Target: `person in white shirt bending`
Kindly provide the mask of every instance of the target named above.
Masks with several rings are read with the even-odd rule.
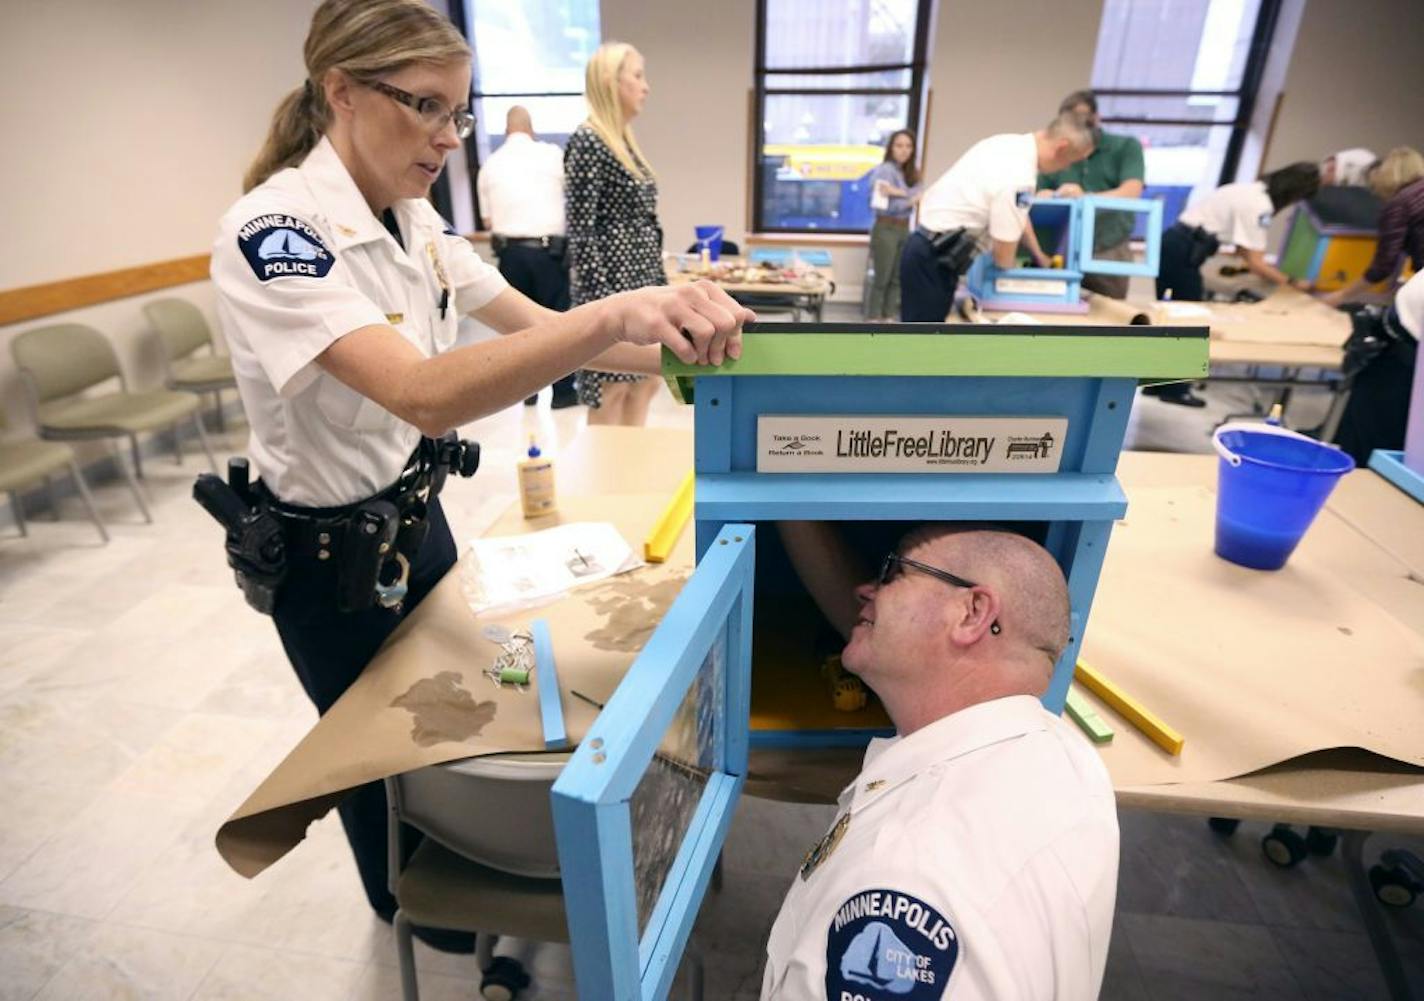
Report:
[[[507,112],[505,141],[480,167],[476,184],[483,226],[492,233],[492,247],[498,259],[500,271],[510,285],[540,305],[561,313],[571,307],[564,214],[564,171],[562,147],[536,139],[529,111],[517,104]],[[556,409],[578,404],[573,375],[568,375],[554,382],[552,406]],[[525,399],[526,406],[535,404],[537,395]]]
[[[1115,903],[1119,836],[1113,788],[1093,745],[1038,701],[1069,638],[1069,595],[1062,571],[1048,552],[1027,538],[989,526],[933,525],[914,530],[884,560],[876,582],[850,587],[855,559],[828,524],[800,522],[780,526],[787,549],[821,609],[849,639],[841,661],[879,695],[898,735],[870,742],[861,774],[841,793],[838,815],[825,837],[808,852],[770,933],[762,1001],[897,1001],[1015,999],[1038,1001],[1096,998],[1102,983]]]

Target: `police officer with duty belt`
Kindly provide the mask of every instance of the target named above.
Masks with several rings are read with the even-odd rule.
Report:
[[[901,255],[901,321],[942,323],[947,316],[960,278],[986,242],[998,267],[1012,267],[1025,229],[1038,175],[1054,173],[1088,156],[1094,147],[1091,133],[1081,119],[1070,112],[1060,114],[1044,128],[1032,133],[996,135],[976,143],[926,191],[920,202],[919,225],[907,241]]]
[[[470,476],[478,463],[478,446],[457,440],[450,429],[513,405],[572,370],[589,366],[656,374],[662,344],[684,361],[713,364],[740,354],[740,327],[754,316],[710,283],[642,289],[555,314],[517,292],[439,217],[426,198],[447,157],[471,132],[471,51],[451,22],[420,0],[325,0],[315,12],[303,53],[308,79],[278,105],[267,141],[245,178],[246,193],[223,217],[211,260],[218,307],[250,426],[251,477],[244,460],[234,460],[228,481],[201,478],[194,494],[227,528],[227,557],[250,604],[271,615],[300,682],[322,714],[338,700],[391,632],[456,562],[456,549],[437,496],[450,470]],[[386,807],[382,786],[372,783],[349,796],[339,809],[371,905],[388,921],[396,906],[387,886]],[[507,337],[455,348],[458,320],[468,313]],[[469,949],[469,936],[416,931],[439,948]]]

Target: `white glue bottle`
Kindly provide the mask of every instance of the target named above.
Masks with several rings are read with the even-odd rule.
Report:
[[[518,463],[518,476],[522,509],[525,519],[552,514],[556,512],[554,467],[552,459],[543,456],[532,435],[526,458]]]

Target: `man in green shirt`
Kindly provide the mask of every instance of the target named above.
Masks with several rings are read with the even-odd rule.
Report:
[[[1060,171],[1038,175],[1039,196],[1076,197],[1086,193],[1125,198],[1140,198],[1144,189],[1144,157],[1140,141],[1130,136],[1104,133],[1101,128],[1096,95],[1090,90],[1079,90],[1069,95],[1060,103],[1060,112],[1074,112],[1089,126],[1096,140],[1094,151],[1090,156]],[[1133,214],[1120,212],[1101,212],[1097,215],[1094,236],[1094,256],[1099,259],[1129,261],[1133,259],[1129,243],[1134,223]],[[1085,276],[1082,282],[1084,288],[1117,299],[1126,299],[1129,282],[1128,276],[1094,274]]]

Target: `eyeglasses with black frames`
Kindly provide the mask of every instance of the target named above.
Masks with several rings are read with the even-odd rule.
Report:
[[[451,109],[440,99],[428,96],[421,97],[380,81],[361,80],[364,86],[384,94],[399,103],[415,111],[424,125],[433,133],[440,131],[447,123],[453,123],[456,134],[462,140],[467,138],[473,133],[476,119],[468,108]]]
[[[970,589],[979,585],[964,578],[937,567],[904,557],[894,551],[884,556],[877,581],[877,588],[883,588],[905,572],[905,568],[911,568],[956,587]],[[990,625],[991,634],[998,635],[1002,630],[997,620]]]

